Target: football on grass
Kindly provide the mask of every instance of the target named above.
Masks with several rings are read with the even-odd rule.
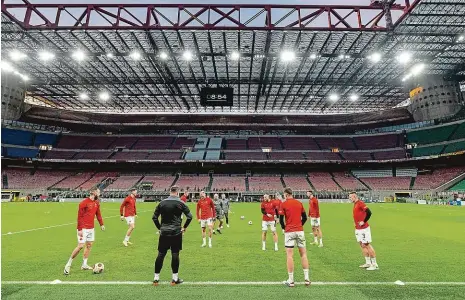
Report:
[[[99,274],[103,272],[104,270],[104,264],[102,263],[96,263],[93,267],[93,273],[95,274]]]
[[[242,216],[240,217],[242,221],[243,220],[245,219],[245,216]]]
[[[252,225],[252,221],[249,221],[248,224],[251,225]]]

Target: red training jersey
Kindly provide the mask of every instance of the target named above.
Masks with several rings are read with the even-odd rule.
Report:
[[[180,200],[184,202],[185,204],[187,201],[187,197],[184,195],[183,194],[180,198]]]
[[[274,199],[270,201],[273,203],[273,204],[275,208],[278,212],[278,214],[282,203],[281,200],[277,199]]]
[[[273,201],[263,201],[261,204],[261,209],[264,209],[265,213],[262,218],[263,221],[274,221],[274,217],[276,214],[275,209],[275,205],[271,202]],[[270,217],[269,217],[265,214],[269,214],[272,216]]]
[[[101,227],[103,225],[103,221],[100,210],[100,203],[89,198],[85,198],[79,205],[77,224],[77,228],[80,232],[83,229],[94,229],[94,221],[95,215]]]
[[[197,204],[197,219],[206,220],[204,219],[209,219],[215,217],[216,217],[216,212],[214,204],[211,198],[207,197],[205,198],[200,198],[200,199]]]
[[[303,212],[305,215],[305,210],[301,202],[297,200],[293,199],[286,199],[286,201],[281,204],[280,214],[285,217],[285,232],[292,232],[303,231],[302,219],[301,218]]]
[[[120,215],[123,216],[123,207],[124,209],[124,217],[134,216],[137,215],[136,210],[136,199],[130,195],[125,198],[120,207]]]
[[[355,224],[355,228],[358,229],[363,229],[369,227],[369,225],[367,221],[363,226],[358,225],[360,224],[358,223],[365,220],[367,207],[365,203],[363,201],[359,200],[354,203],[353,214],[353,216]]]
[[[308,215],[312,218],[318,218],[320,217],[319,204],[318,199],[314,196],[310,198],[309,203],[309,211]]]

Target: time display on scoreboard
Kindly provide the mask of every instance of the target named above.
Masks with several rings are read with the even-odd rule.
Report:
[[[201,89],[200,98],[202,107],[203,106],[219,107],[226,106],[233,106],[233,88],[226,87],[214,88],[209,87],[205,87]]]

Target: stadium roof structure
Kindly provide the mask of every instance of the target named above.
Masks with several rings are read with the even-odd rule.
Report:
[[[15,1],[2,0],[2,25],[1,40],[5,69],[14,70],[27,81],[29,101],[46,106],[71,110],[116,113],[247,113],[326,114],[372,111],[394,107],[408,98],[408,86],[413,83],[415,74],[444,76],[461,80],[465,77],[465,2],[461,0],[431,0],[373,1],[371,6],[331,5],[297,5],[185,4],[32,4],[25,0]],[[205,86],[228,86],[234,88],[234,104],[227,108],[205,108],[200,105],[199,92]]]

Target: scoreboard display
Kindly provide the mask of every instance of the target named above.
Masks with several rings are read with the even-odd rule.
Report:
[[[200,96],[200,102],[202,106],[218,107],[233,106],[233,88],[227,87],[214,88],[210,87],[205,87],[201,89]]]

